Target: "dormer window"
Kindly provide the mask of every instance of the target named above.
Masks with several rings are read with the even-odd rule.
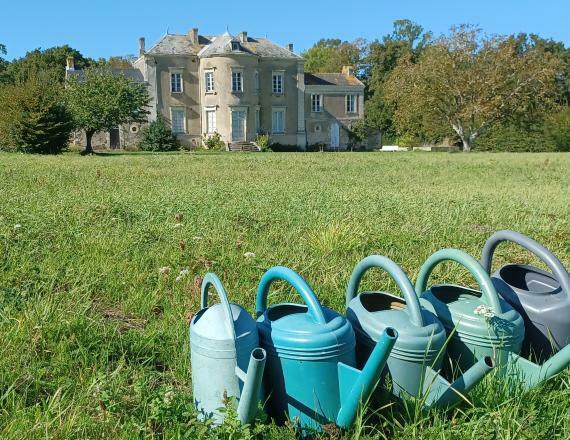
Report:
[[[240,46],[239,42],[233,42],[231,43],[232,51],[240,51]]]

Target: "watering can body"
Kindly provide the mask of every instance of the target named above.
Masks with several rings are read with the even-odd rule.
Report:
[[[447,346],[447,357],[464,372],[485,357],[491,357],[500,369],[508,368],[512,353],[519,354],[524,337],[524,323],[521,315],[505,301],[499,297],[490,279],[480,264],[466,253],[453,249],[443,249],[432,255],[421,268],[416,285],[416,292],[421,292],[421,297],[431,303],[437,316],[444,326],[450,339]],[[427,283],[430,274],[437,264],[447,260],[454,261],[466,267],[475,278],[482,290],[480,291],[453,284],[432,285],[428,290]]]
[[[431,310],[431,306],[426,300],[418,299],[411,283],[400,267],[386,257],[374,255],[364,259],[355,267],[349,282],[346,298],[347,304],[347,317],[355,330],[357,345],[357,366],[360,367],[365,364],[376,342],[386,327],[394,327],[399,335],[387,362],[386,372],[389,373],[392,383],[392,392],[399,397],[403,394],[416,397],[421,394],[426,366],[438,371],[442,363],[446,333],[442,324]],[[390,274],[404,295],[404,299],[385,292],[362,292],[358,295],[358,285],[365,272],[374,266],[383,269]]]
[[[273,267],[263,276],[259,286],[257,300],[258,325],[260,344],[267,352],[267,364],[264,377],[264,387],[267,413],[279,423],[289,420],[296,422],[303,430],[321,430],[324,425],[334,423],[342,427],[348,427],[354,420],[359,404],[367,399],[377,382],[397,335],[389,329],[375,349],[373,362],[362,371],[356,370],[355,343],[354,333],[349,322],[336,312],[320,305],[313,292],[303,279],[289,268]],[[293,304],[279,304],[267,308],[267,296],[270,284],[276,280],[284,280],[292,284],[301,295],[307,305]]]
[[[570,282],[568,273],[558,258],[537,242],[517,232],[505,230],[493,234],[487,241],[483,249],[481,263],[485,270],[491,274],[492,260],[495,249],[502,241],[510,241],[518,244],[540,258],[550,269],[551,273],[530,265],[522,264],[508,264],[500,268],[492,274],[491,279],[498,293],[515,309],[521,314],[525,322],[525,338],[523,346],[523,354],[533,356],[542,361],[553,353],[570,344]]]
[[[220,281],[215,275],[210,273],[205,276],[202,285],[202,308],[193,318],[190,325],[190,351],[192,371],[193,398],[201,419],[212,417],[216,425],[223,422],[224,416],[222,410],[228,398],[234,397],[239,400],[238,417],[243,423],[249,422],[256,413],[265,361],[265,352],[260,348],[255,320],[240,306],[228,302],[226,293]],[[215,286],[222,302],[211,306],[207,306],[207,294],[210,284]]]

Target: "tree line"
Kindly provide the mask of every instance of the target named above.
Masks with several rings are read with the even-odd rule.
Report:
[[[460,146],[463,150],[554,151],[570,151],[570,50],[564,44],[532,34],[489,36],[474,26],[453,26],[447,34],[436,36],[411,20],[396,20],[391,32],[371,42],[359,39],[350,42],[337,39],[322,39],[301,55],[306,59],[305,70],[309,72],[340,72],[343,65],[352,65],[365,85],[365,119],[350,126],[353,138],[363,139],[376,130],[381,132],[384,144],[395,142],[406,147],[427,143],[448,143]],[[83,56],[78,50],[65,46],[30,51],[23,57],[10,62],[5,59],[6,47],[0,43],[0,149],[30,152],[52,153],[61,151],[67,144],[72,130],[84,129],[87,140],[86,152],[92,152],[91,139],[95,132],[109,130],[123,123],[145,120],[149,100],[145,86],[113,72],[113,68],[132,68],[133,56],[96,60]],[[171,148],[177,147],[174,139],[168,136],[164,120],[148,134],[150,149],[157,138],[161,139]],[[73,57],[77,68],[83,70],[84,75],[65,82],[65,66],[67,57]]]
[[[394,142],[406,146],[447,141],[469,151],[473,148],[484,150],[536,151],[541,150],[570,150],[570,50],[561,42],[545,39],[533,34],[489,36],[476,27],[467,25],[452,27],[447,34],[436,37],[420,25],[409,20],[396,20],[391,33],[371,42],[359,39],[350,42],[337,39],[323,39],[302,54],[306,59],[305,70],[315,72],[339,72],[344,64],[355,65],[359,78],[365,83],[365,120],[352,128],[359,137],[372,130],[379,130],[383,133],[384,144]]]

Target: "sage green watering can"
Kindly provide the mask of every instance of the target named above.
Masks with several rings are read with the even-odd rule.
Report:
[[[560,372],[570,364],[570,345],[542,365],[534,364],[519,355],[525,333],[523,318],[516,310],[499,296],[488,274],[478,261],[464,252],[454,249],[443,249],[431,255],[421,267],[416,284],[416,291],[425,299],[431,303],[437,316],[443,324],[450,339],[447,349],[448,357],[464,371],[486,356],[493,357],[498,367],[498,372],[509,379],[515,380],[530,388]],[[443,261],[454,261],[464,266],[472,274],[479,285],[480,291],[452,284],[431,285],[428,290],[428,278],[435,267]]]
[[[425,407],[449,407],[463,400],[463,396],[493,368],[493,359],[485,356],[460,377],[452,385],[438,373],[445,353],[446,333],[444,327],[434,313],[431,304],[423,298],[418,298],[411,282],[402,269],[386,256],[373,255],[365,258],[357,264],[351,275],[346,294],[347,317],[355,331],[357,344],[356,349],[358,367],[365,364],[378,338],[389,325],[398,331],[399,336],[389,356],[386,369],[390,376],[392,384],[392,392],[399,397],[410,396],[422,398]],[[393,278],[403,295],[403,299],[389,293],[377,291],[369,291],[358,294],[358,287],[363,276],[370,268],[379,268],[384,270]]]

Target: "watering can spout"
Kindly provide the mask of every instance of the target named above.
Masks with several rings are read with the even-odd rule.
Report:
[[[451,384],[448,382],[434,370],[428,367],[424,378],[424,393],[426,396],[424,406],[429,407],[449,408],[465,400],[465,395],[489,373],[494,367],[494,362],[492,358],[487,356],[481,359],[461,376]]]
[[[238,405],[237,412],[239,421],[243,424],[249,423],[254,417],[257,411],[263,374],[266,360],[266,354],[265,349],[257,348],[252,351],[248,367],[247,374],[236,366],[236,374],[244,383]]]
[[[536,364],[512,352],[510,362],[513,366],[512,369],[515,376],[521,378],[525,387],[529,389],[550,378],[559,373],[570,366],[570,345],[568,345],[541,365]]]
[[[399,335],[395,329],[388,327],[384,331],[375,346],[365,366],[360,370],[349,366],[343,363],[338,363],[341,407],[337,416],[337,425],[342,428],[346,428],[350,427],[356,418],[359,407],[362,403],[367,401],[379,381],[389,355]]]

